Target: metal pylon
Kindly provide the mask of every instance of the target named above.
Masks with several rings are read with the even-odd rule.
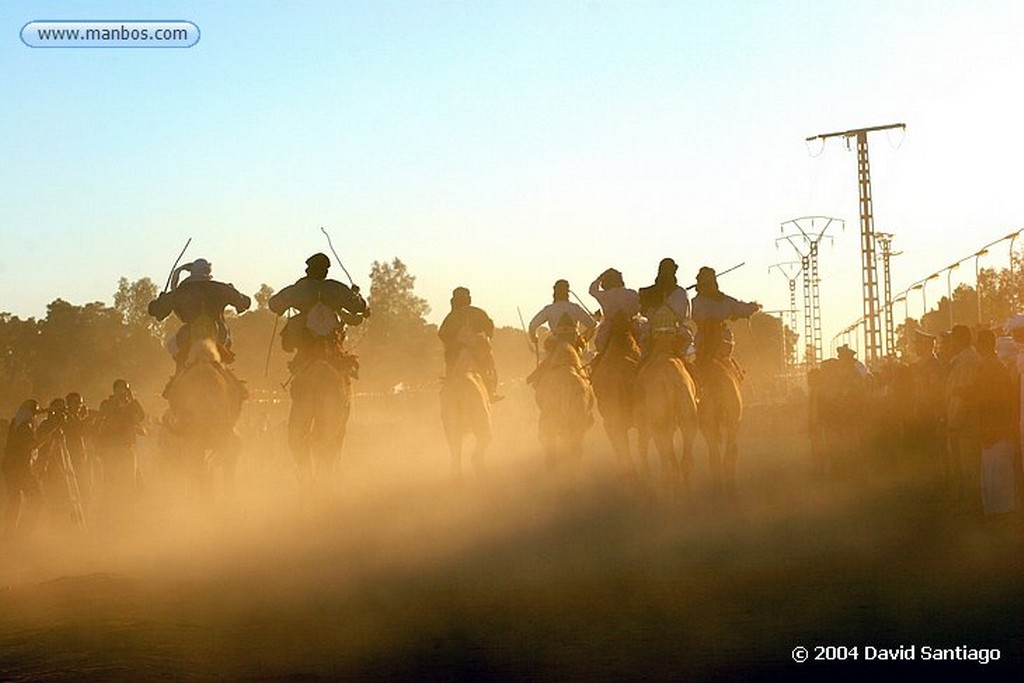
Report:
[[[823,360],[823,348],[820,300],[820,278],[818,268],[819,245],[832,223],[844,223],[839,219],[822,216],[808,216],[784,222],[781,227],[784,233],[786,225],[791,224],[799,231],[799,235],[794,234],[786,235],[779,239],[788,241],[801,258],[801,271],[803,277],[805,352],[805,362],[812,365]],[[813,232],[819,220],[826,222],[819,232]],[[810,230],[805,230],[801,221],[810,222]],[[798,243],[802,243],[807,250],[806,254]]]
[[[790,261],[773,264],[769,267],[769,272],[775,267],[787,280],[789,295],[789,309],[783,312],[787,315],[785,326],[795,333],[797,328],[796,289],[797,282],[804,270],[806,264],[803,262]],[[791,365],[797,362],[795,349],[790,348],[787,340],[786,347],[787,365]],[[786,270],[785,266],[800,266],[794,275],[790,275]],[[809,314],[805,307],[805,320]],[[805,335],[805,340],[811,338]],[[805,301],[809,300],[805,296]]]
[[[874,231],[873,212],[867,133],[875,131],[897,128],[905,128],[905,124],[891,124],[825,134],[809,137],[808,141],[817,139],[824,140],[831,137],[855,138],[857,151],[859,199],[861,232],[861,253],[864,335],[864,356],[866,361],[870,363],[880,359],[882,355],[882,343],[879,313],[878,279],[875,246],[876,236]]]
[[[894,319],[891,283],[890,258],[903,252],[892,252],[892,245],[893,235],[889,233],[876,233],[875,237],[880,249],[879,257],[882,262],[883,270],[882,278],[883,288],[882,310],[883,314],[885,338],[885,353],[891,355],[896,353],[896,337],[895,333],[896,327]]]

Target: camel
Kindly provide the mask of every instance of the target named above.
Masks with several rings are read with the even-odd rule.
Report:
[[[190,347],[184,367],[168,389],[171,423],[169,443],[184,459],[185,465],[202,495],[206,495],[217,463],[222,467],[225,482],[231,485],[240,448],[240,440],[234,429],[240,415],[243,392],[240,387],[234,386],[220,362],[220,357],[215,341],[205,338],[194,341]]]
[[[738,455],[737,434],[743,410],[743,402],[740,386],[741,380],[738,371],[730,359],[713,358],[698,366],[697,373],[700,389],[699,415],[701,432],[708,446],[710,470],[713,492],[735,493],[735,478]]]
[[[539,437],[544,450],[548,469],[552,470],[563,462],[573,464],[578,463],[582,455],[582,444],[585,433],[593,423],[594,394],[584,374],[582,363],[576,350],[568,343],[552,339],[544,370],[535,381],[535,399],[540,410]]]
[[[445,378],[441,390],[441,416],[452,459],[452,473],[457,480],[462,476],[462,449],[464,437],[471,434],[475,437],[475,446],[471,457],[478,473],[482,471],[484,454],[491,440],[491,408],[488,393],[479,374],[473,369],[472,354],[464,349]]]
[[[599,360],[592,368],[591,378],[598,409],[602,417],[604,428],[620,466],[621,475],[628,480],[633,480],[638,475],[630,452],[629,431],[635,424],[635,386],[640,350],[636,342],[628,319],[621,317],[611,322],[608,343]]]
[[[662,463],[663,484],[671,498],[679,495],[687,486],[693,465],[692,446],[698,427],[698,410],[696,400],[696,387],[682,360],[673,354],[673,339],[669,336],[655,336],[651,342],[650,355],[639,370],[637,377],[637,396],[638,416],[641,428],[640,449],[641,463],[646,471],[648,438],[653,438]],[[675,458],[674,437],[677,428],[682,434],[682,459]]]
[[[288,432],[289,445],[296,463],[300,487],[319,489],[327,485],[342,449],[352,405],[353,392],[349,373],[324,358],[316,358],[308,363],[294,375],[291,387],[292,404],[289,417]]]

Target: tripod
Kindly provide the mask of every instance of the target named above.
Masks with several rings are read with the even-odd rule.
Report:
[[[80,530],[87,533],[88,527],[84,513],[78,481],[73,462],[67,444],[63,428],[58,428],[54,434],[54,440],[63,476],[67,487],[68,499],[71,510],[71,517]]]

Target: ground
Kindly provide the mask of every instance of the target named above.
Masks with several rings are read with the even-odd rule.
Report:
[[[495,410],[495,440],[486,477],[451,483],[435,394],[367,398],[357,406],[334,497],[302,506],[276,431],[249,445],[236,492],[200,506],[159,474],[152,456],[146,493],[130,523],[96,520],[88,537],[50,519],[0,552],[0,680],[632,680],[776,678],[910,674],[908,663],[863,661],[868,647],[922,646],[999,648],[999,662],[916,662],[940,680],[977,673],[1002,679],[1020,671],[1024,662],[1024,537],[1020,515],[979,520],[945,505],[920,461],[900,451],[875,449],[858,472],[828,481],[814,476],[798,405],[751,407],[741,430],[739,492],[734,501],[716,499],[710,493],[705,452],[699,441],[692,493],[680,502],[637,494],[620,485],[599,422],[588,435],[581,469],[548,475],[536,439],[536,410],[526,387],[514,386]],[[794,663],[794,647],[858,646],[857,661]]]

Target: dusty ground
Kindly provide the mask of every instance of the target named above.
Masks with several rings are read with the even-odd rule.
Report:
[[[529,394],[515,388],[495,412],[497,434],[486,478],[452,486],[433,394],[364,400],[354,418],[335,497],[319,505],[300,507],[287,456],[275,434],[249,444],[237,494],[198,509],[149,457],[148,490],[130,522],[95,519],[91,535],[82,538],[59,519],[43,520],[32,534],[0,549],[0,680],[582,680],[610,680],[822,676],[837,672],[822,662],[793,663],[790,652],[799,645],[860,646],[924,645],[1000,648],[1002,660],[987,664],[917,663],[940,680],[969,673],[1001,678],[1019,672],[1024,661],[1024,546],[1020,517],[981,521],[953,512],[936,497],[918,461],[899,453],[878,453],[857,480],[821,481],[813,476],[797,408],[752,408],[743,429],[739,500],[728,503],[711,499],[702,444],[690,498],[674,504],[632,494],[617,484],[603,433],[595,425],[581,470],[548,477],[535,440],[536,416]],[[867,664],[861,659],[838,670],[856,676],[909,673],[906,663]]]

